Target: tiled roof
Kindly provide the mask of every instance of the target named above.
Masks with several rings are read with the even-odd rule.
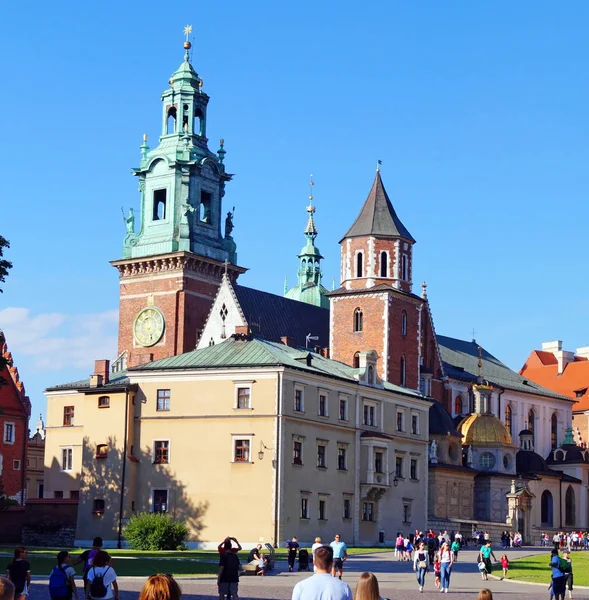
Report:
[[[121,371],[115,374],[111,374],[109,382],[106,384],[94,389],[106,390],[120,387],[129,384],[129,380],[126,375],[126,371]],[[90,389],[90,378],[86,379],[53,386],[46,389],[46,391],[73,390],[81,390]]]
[[[206,369],[282,366],[298,369],[311,373],[332,377],[357,383],[355,377],[359,370],[345,364],[306,350],[256,337],[247,339],[233,335],[222,343],[152,362],[141,366],[130,368],[129,372],[143,371]],[[423,397],[416,391],[386,382],[383,382],[384,389],[419,398]]]
[[[295,345],[306,347],[306,335],[319,336],[318,340],[310,341],[309,346],[329,347],[329,309],[324,308],[240,285],[232,285],[242,311],[251,330],[254,335],[271,341],[280,342],[282,336],[287,336],[293,339]]]
[[[372,187],[358,217],[343,238],[366,236],[373,236],[391,238],[401,237],[409,241],[416,242],[412,236],[399,219],[384,187],[379,170],[377,172]]]
[[[437,337],[440,353],[443,363],[443,373],[451,378],[473,383],[477,381],[478,374],[478,345],[475,341],[470,342],[439,335]],[[494,385],[507,389],[561,399],[567,399],[566,397],[539,385],[530,378],[524,377],[509,368],[490,353],[482,349],[482,378]]]
[[[589,361],[576,357],[574,361],[566,364],[563,371],[559,376],[557,360],[551,352],[533,351],[521,370],[521,375],[538,384],[553,390],[557,393],[576,400],[577,396],[576,392],[580,390],[583,394],[573,406],[573,411],[580,411],[589,410],[589,397],[583,390],[589,389]],[[541,365],[537,359],[547,354],[553,357],[554,362],[541,360]]]

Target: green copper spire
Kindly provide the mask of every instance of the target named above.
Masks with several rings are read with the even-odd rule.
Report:
[[[565,433],[565,437],[561,445],[561,446],[566,445],[575,445],[575,443],[573,435],[573,428],[570,426],[566,428]]]
[[[329,308],[329,299],[324,295],[328,292],[321,283],[322,276],[321,263],[323,257],[315,244],[315,240],[318,234],[314,220],[315,206],[313,206],[313,190],[314,182],[311,174],[309,204],[306,208],[308,219],[304,232],[306,243],[298,256],[299,260],[298,280],[296,286],[285,292],[286,297],[325,308]]]
[[[187,251],[221,262],[237,263],[236,246],[231,235],[233,228],[233,211],[223,216],[222,203],[226,183],[233,177],[225,171],[224,159],[226,153],[223,140],[217,154],[209,149],[206,135],[208,95],[203,92],[203,82],[190,62],[191,42],[187,39],[193,28],[187,26],[184,30],[186,37],[184,44],[184,60],[169,80],[169,84],[161,96],[162,107],[161,130],[158,147],[150,149],[145,136],[141,148],[140,166],[132,171],[138,177],[141,196],[141,213],[138,230],[127,220],[127,233],[123,247],[123,259],[159,255],[179,251]],[[222,233],[223,222],[226,229]]]

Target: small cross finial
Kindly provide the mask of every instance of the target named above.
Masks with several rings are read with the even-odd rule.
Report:
[[[227,277],[228,271],[228,265],[229,263],[227,259],[224,262],[224,277]]]
[[[476,340],[476,332],[473,326],[472,333],[472,341],[475,342]]]
[[[382,160],[378,159],[377,162],[376,172],[380,172],[382,164]]]
[[[426,299],[427,297],[427,284],[425,280],[422,283],[422,298]]]
[[[313,179],[313,174],[310,174],[309,189],[309,205],[307,208],[307,212],[312,213],[316,212],[315,211],[315,207],[313,207],[313,187],[315,183]]]

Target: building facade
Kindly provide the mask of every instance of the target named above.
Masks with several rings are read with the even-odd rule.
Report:
[[[44,498],[44,467],[45,445],[45,427],[42,415],[40,415],[36,425],[35,433],[29,437],[27,448],[26,471],[27,472],[26,481],[27,492],[26,496],[27,500]]]

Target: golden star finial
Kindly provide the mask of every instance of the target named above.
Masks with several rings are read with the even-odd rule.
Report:
[[[189,36],[191,32],[192,34],[192,25],[186,25],[183,30],[183,32],[186,37],[186,41],[189,41]]]

